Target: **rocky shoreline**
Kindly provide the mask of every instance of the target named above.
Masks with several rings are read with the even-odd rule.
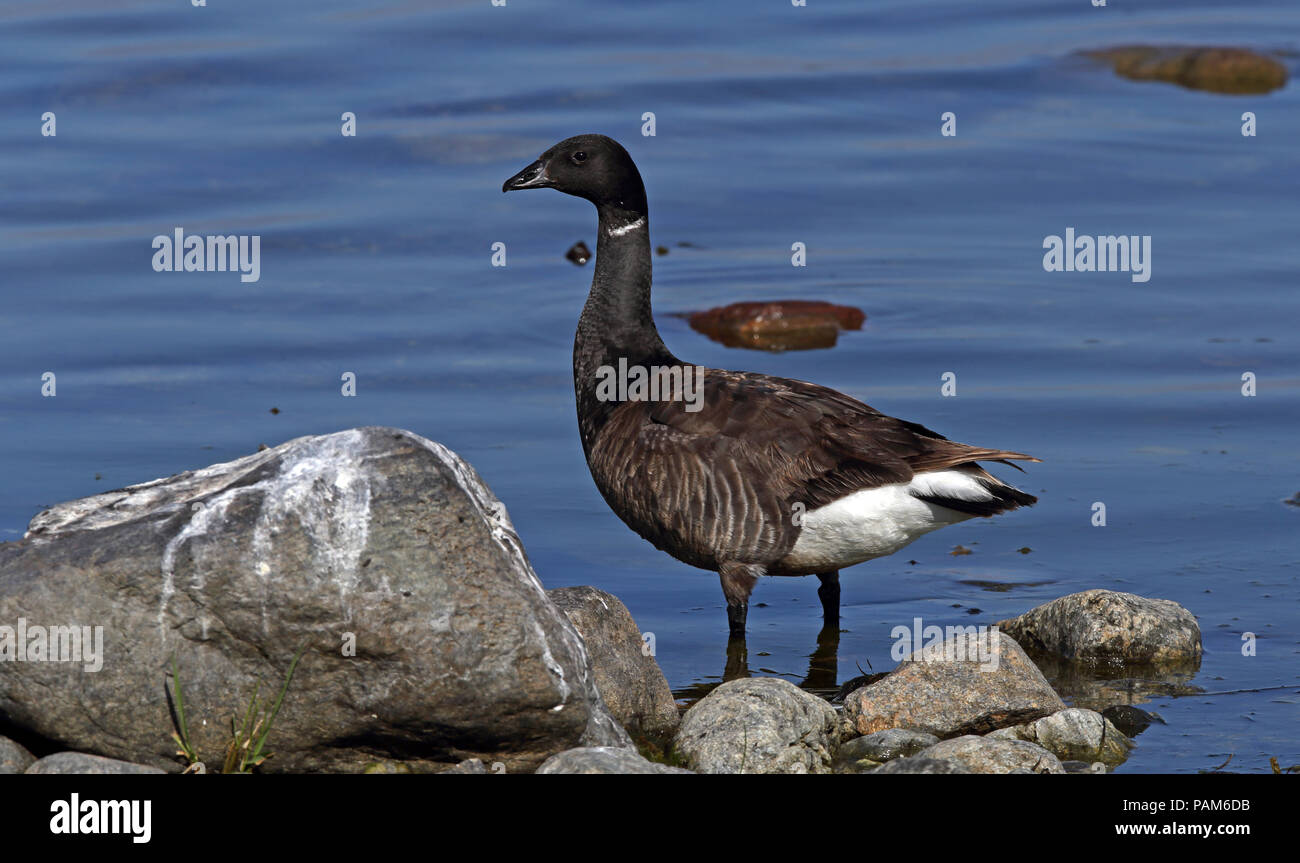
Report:
[[[1125,761],[1146,715],[1103,688],[1084,705],[1067,706],[1040,668],[1117,677],[1129,666],[1183,673],[1200,663],[1200,633],[1193,615],[1176,603],[1097,589],[1062,597],[983,633],[970,626],[918,650],[890,673],[852,687],[841,707],[778,678],[736,678],[719,685],[681,714],[645,636],[617,597],[590,586],[544,590],[502,505],[468,464],[439,444],[400,429],[370,427],[293,440],[242,459],[59,505],[36,516],[22,541],[0,544],[0,661],[0,691],[0,773],[219,772],[233,746],[257,753],[258,729],[232,741],[230,717],[244,714],[250,695],[272,756],[255,764],[264,772],[493,773],[1102,773]]]

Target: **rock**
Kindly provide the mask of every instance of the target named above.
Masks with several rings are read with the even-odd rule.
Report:
[[[59,752],[37,760],[26,769],[26,774],[59,774],[63,775],[78,774],[166,774],[164,770],[149,766],[77,752]]]
[[[554,755],[541,765],[536,772],[540,774],[691,774],[690,770],[651,762],[634,751],[620,748],[602,747],[584,747],[573,749]]]
[[[973,772],[987,774],[1004,774],[1019,768],[1035,773],[1063,774],[1065,770],[1057,757],[1042,747],[1028,741],[966,735],[941,742],[922,751],[913,757],[955,761],[963,765]]]
[[[942,739],[967,734],[977,734],[1047,716],[1066,707],[1038,669],[1012,639],[998,632],[996,642],[973,634],[973,626],[967,632],[955,633],[943,642],[942,654],[930,654],[931,647],[918,651],[885,678],[852,693],[845,699],[844,713],[858,734],[866,735],[895,727],[930,733]],[[996,650],[990,651],[989,644],[997,644]]]
[[[8,738],[0,736],[0,775],[11,774],[21,774],[37,759],[23,747]]]
[[[689,709],[683,718],[675,739],[676,750],[697,773],[828,773],[840,737],[836,713],[827,702],[777,678],[745,678],[723,683]]]
[[[988,736],[998,738],[1023,740],[1038,744],[1063,760],[1083,761],[1088,763],[1099,762],[1113,766],[1125,762],[1133,743],[1110,722],[1100,714],[1090,710],[1078,708],[1068,708],[1034,722],[1000,730]]]
[[[858,761],[866,759],[878,763],[912,755],[938,742],[939,738],[931,734],[897,728],[877,732],[850,740],[841,744],[837,758],[841,761]]]
[[[741,302],[692,313],[687,318],[693,329],[726,346],[778,351],[834,347],[840,330],[860,330],[866,317],[859,309],[817,301],[790,300],[778,301]]]
[[[1099,762],[1090,763],[1083,761],[1075,761],[1067,760],[1062,762],[1062,766],[1067,774],[1104,774],[1108,773],[1106,764]]]
[[[1262,94],[1284,86],[1287,80],[1287,68],[1275,59],[1253,51],[1238,48],[1203,46],[1161,46],[1135,45],[1083,52],[1085,56],[1110,63],[1117,74],[1130,79],[1162,81],[1189,88],[1228,94]]]
[[[1063,760],[1079,760],[1091,763],[1098,762],[1113,766],[1125,762],[1133,745],[1113,724],[1094,711],[1075,708],[1069,708],[1033,723],[1034,741]]]
[[[547,591],[547,595],[566,616],[582,637],[592,664],[596,686],[611,713],[625,728],[653,732],[671,732],[679,722],[678,709],[666,678],[653,657],[645,651],[642,634],[625,605],[613,595],[592,587],[572,587]]]
[[[482,760],[477,758],[467,759],[441,773],[448,774],[472,774],[476,775],[487,774],[490,772]]]
[[[1010,620],[1001,621],[996,625],[1031,651],[1040,651],[1077,662],[1097,665],[1134,664],[1178,664],[1200,660],[1202,649],[1199,627],[1192,613],[1174,601],[1142,597],[1134,594],[1095,589],[1059,598]]]
[[[970,774],[975,773],[960,762],[950,760],[917,756],[910,756],[892,760],[873,770],[867,771],[868,775],[885,774]]]
[[[566,252],[565,257],[576,265],[580,266],[584,265],[592,256],[590,250],[584,242],[580,241],[576,243]]]
[[[546,596],[504,509],[470,466],[444,447],[406,431],[373,427],[298,439],[241,459],[57,506],[35,517],[24,540],[0,545],[0,622],[26,618],[28,625],[92,620],[103,629],[102,670],[56,662],[9,662],[0,678],[0,711],[11,723],[73,747],[161,767],[176,767],[172,720],[163,686],[175,691],[168,670],[175,656],[191,741],[211,772],[222,760],[232,716],[243,714],[256,683],[266,703],[278,692],[297,648],[306,648],[270,734],[268,771],[360,772],[377,760],[398,761],[421,773],[472,757],[505,762],[513,772],[531,770],[553,753],[581,745],[632,745],[600,700],[582,639]]]
[[[1131,705],[1114,705],[1101,710],[1101,715],[1111,722],[1120,732],[1130,738],[1135,737],[1142,732],[1153,723],[1165,724],[1164,720],[1157,713],[1146,711]]]

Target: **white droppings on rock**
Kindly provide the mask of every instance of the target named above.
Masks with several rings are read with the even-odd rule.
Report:
[[[188,507],[191,516],[189,521],[168,541],[164,549],[161,565],[162,584],[157,618],[160,638],[165,642],[167,629],[165,620],[168,604],[175,591],[175,566],[177,553],[183,543],[195,537],[207,534],[214,526],[224,521],[229,504],[236,496],[256,490],[261,483],[250,486],[230,489],[219,494],[197,507]],[[202,578],[197,566],[195,590],[201,592],[203,588]]]
[[[169,476],[57,505],[40,513],[32,519],[24,536],[39,541],[67,532],[108,528],[143,517],[156,517],[160,514],[169,515],[227,487],[232,476],[244,475],[277,456],[277,450],[267,450],[234,460]]]
[[[161,638],[166,639],[168,607],[176,592],[175,571],[179,550],[192,539],[221,532],[231,503],[241,496],[260,494],[259,509],[254,525],[248,568],[267,582],[272,577],[275,539],[289,525],[296,525],[308,535],[315,574],[336,586],[345,620],[352,619],[350,597],[360,583],[360,561],[369,540],[371,483],[357,456],[364,446],[364,432],[355,429],[336,434],[298,438],[279,447],[232,461],[60,505],[41,513],[31,522],[27,536],[41,542],[65,532],[102,529],[145,516],[164,526],[179,512],[189,517],[165,546],[161,564],[162,581],[157,619]],[[281,466],[277,475],[243,486],[233,484],[276,458]],[[196,560],[191,588],[199,598],[205,588],[203,566]],[[269,632],[268,598],[262,597],[263,632]],[[199,623],[206,639],[208,620],[201,614]]]
[[[550,651],[547,638],[539,623],[533,622],[533,628],[542,649],[542,658],[545,665],[556,679],[560,690],[561,700],[559,704],[551,708],[551,712],[558,712],[563,709],[569,698],[571,690],[565,677],[563,668],[555,659]]]
[[[267,486],[254,524],[253,545],[256,572],[264,576],[271,574],[270,559],[275,538],[287,524],[297,523],[309,536],[314,573],[332,581],[338,592],[340,605],[345,621],[353,619],[350,597],[360,583],[360,562],[368,541],[371,493],[370,481],[356,458],[364,443],[363,432],[355,429],[332,435],[299,439],[291,443],[283,455],[283,468],[275,478],[258,484]],[[298,451],[309,449],[310,456]]]

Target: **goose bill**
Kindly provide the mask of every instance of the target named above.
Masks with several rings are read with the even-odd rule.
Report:
[[[552,187],[554,184],[546,173],[544,164],[539,160],[534,162],[507,180],[502,187],[503,192],[526,189]]]

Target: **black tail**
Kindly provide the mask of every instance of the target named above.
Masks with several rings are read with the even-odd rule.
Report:
[[[993,496],[988,500],[971,500],[935,495],[917,495],[913,492],[916,497],[929,503],[978,517],[988,517],[1024,506],[1032,506],[1038,501],[1037,497],[1006,484],[991,475],[975,464],[967,464],[956,468],[971,474],[981,486]]]

